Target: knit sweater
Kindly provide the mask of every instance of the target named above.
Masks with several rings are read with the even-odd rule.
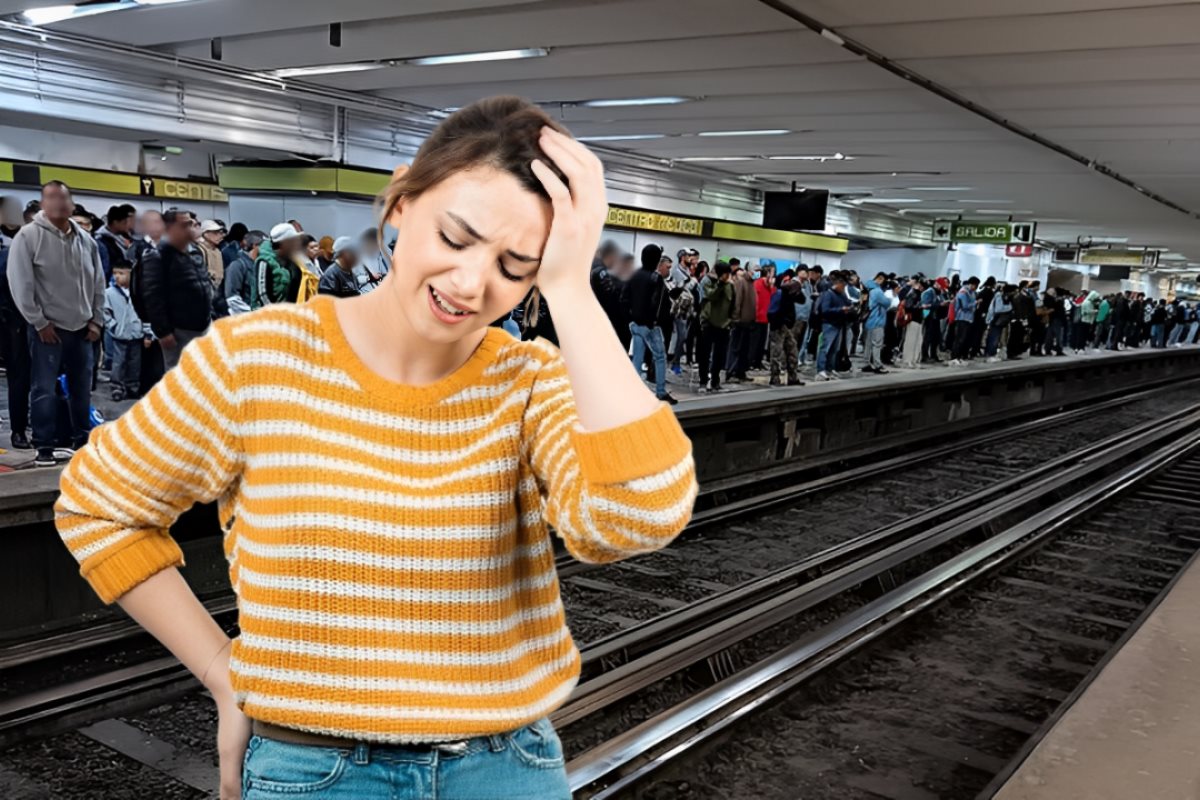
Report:
[[[306,305],[279,305],[217,321],[150,393],[121,418],[97,429],[64,470],[56,510],[58,530],[91,586],[108,603],[159,571],[184,561],[167,528],[193,503],[217,500],[232,585],[238,596],[240,634],[233,643],[229,669],[237,702],[249,717],[293,728],[386,743],[445,741],[512,730],[548,714],[564,702],[578,680],[580,656],[566,626],[547,523],[582,562],[612,561],[664,547],[688,522],[697,490],[690,442],[665,403],[645,419],[595,433],[581,429],[564,363],[557,349],[543,341],[521,342],[493,327],[468,361],[448,377],[423,387],[397,384],[373,372],[355,354],[337,322],[336,299],[322,295]]]

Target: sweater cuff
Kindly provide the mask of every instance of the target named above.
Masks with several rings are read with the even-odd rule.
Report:
[[[577,428],[572,431],[572,439],[578,457],[582,475],[588,482],[600,484],[616,484],[653,475],[676,466],[691,453],[692,443],[683,430],[671,407],[660,401],[658,409],[643,419],[612,429],[596,432],[589,432]]]
[[[146,531],[130,537],[120,549],[92,565],[85,561],[80,572],[105,604],[110,604],[129,591],[162,570],[172,566],[182,566],[184,562],[182,551],[176,542],[164,532]]]

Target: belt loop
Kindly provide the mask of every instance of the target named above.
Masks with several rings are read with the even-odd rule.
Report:
[[[370,764],[370,744],[363,742],[359,742],[355,747],[353,757],[354,763],[360,766]]]
[[[504,738],[499,734],[493,734],[488,736],[490,748],[492,752],[502,752],[505,748]]]

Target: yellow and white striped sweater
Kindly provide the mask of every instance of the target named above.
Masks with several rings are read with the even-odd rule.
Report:
[[[163,568],[182,564],[182,552],[166,530],[192,503],[217,500],[232,583],[238,597],[241,630],[231,654],[232,685],[246,715],[284,726],[387,743],[450,740],[511,730],[543,716],[565,702],[579,676],[579,654],[565,624],[547,521],[581,561],[611,561],[663,547],[687,524],[697,491],[690,442],[665,403],[647,418],[616,429],[589,433],[580,428],[564,363],[557,349],[542,341],[520,342],[494,327],[466,364],[436,384],[418,387],[395,384],[366,368],[343,337],[332,298],[323,296],[306,305],[276,306],[221,321],[186,350],[179,366],[124,416],[95,430],[62,474],[56,525],[85,577],[107,603]]]

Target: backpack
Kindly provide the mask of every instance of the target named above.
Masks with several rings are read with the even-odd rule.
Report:
[[[673,319],[686,319],[691,315],[694,304],[694,296],[689,289],[685,288],[672,300],[670,312]]]

